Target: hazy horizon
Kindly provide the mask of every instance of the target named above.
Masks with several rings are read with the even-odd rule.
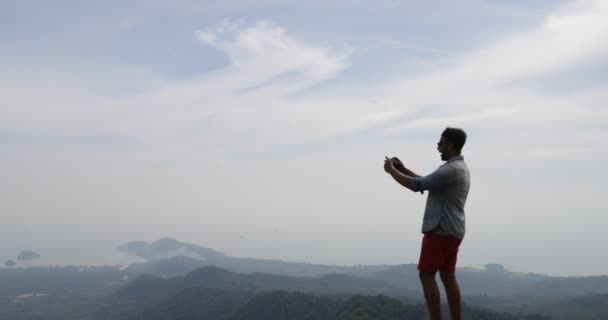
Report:
[[[146,262],[146,259],[140,258],[133,255],[120,252],[115,247],[105,246],[94,247],[90,250],[82,245],[72,246],[67,245],[59,249],[40,246],[41,251],[33,251],[41,255],[40,259],[25,261],[17,261],[16,257],[21,250],[15,251],[7,250],[8,254],[2,254],[6,261],[10,259],[17,262],[17,267],[74,266],[128,265],[132,263]],[[309,261],[285,258],[277,255],[266,255],[262,252],[254,253],[250,250],[245,252],[241,255],[217,250],[229,256],[240,258],[251,258],[258,259],[279,260],[287,262],[304,263],[339,266],[378,265],[392,265],[417,264],[417,258],[413,256],[411,261],[401,260],[389,261],[372,261],[368,259],[356,259],[351,262],[335,262],[336,260],[325,260]],[[507,264],[500,263],[509,272],[534,273],[552,276],[608,276],[608,274],[569,274],[551,273],[541,270],[528,270],[514,269],[513,264]],[[469,268],[484,269],[485,264],[499,263],[497,261],[488,261],[484,263],[473,265],[466,265],[459,263],[457,268]],[[140,239],[136,239],[132,241],[143,241],[151,243],[160,239],[152,239],[148,241]],[[124,244],[125,242],[117,243],[116,246]],[[197,245],[206,246],[202,244],[190,243]],[[291,253],[285,256],[293,256]],[[218,248],[209,247],[213,250]],[[252,253],[252,255],[247,255],[247,253]],[[175,239],[181,242],[186,243],[177,239]],[[3,264],[0,268],[4,268]]]
[[[419,253],[422,217],[426,197],[403,189],[382,168],[384,156],[397,156],[412,170],[424,176],[443,164],[435,146],[445,126],[462,127],[469,135],[462,153],[471,171],[471,189],[466,207],[467,231],[459,256],[459,267],[498,263],[510,270],[563,276],[608,275],[608,247],[601,237],[608,222],[602,191],[608,178],[606,172],[608,125],[608,1],[502,1],[494,0],[373,2],[331,0],[306,2],[269,0],[247,1],[125,1],[85,2],[64,0],[51,3],[26,0],[0,3],[0,99],[1,183],[0,259],[14,259],[20,250],[34,250],[47,259],[76,262],[119,260],[113,248],[130,240],[154,241],[166,236],[218,250],[232,256],[339,265],[417,263]]]

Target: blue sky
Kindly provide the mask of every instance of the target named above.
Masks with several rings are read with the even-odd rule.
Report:
[[[411,263],[417,260],[424,198],[401,189],[382,170],[384,155],[398,155],[413,171],[425,175],[441,164],[435,144],[445,126],[463,127],[470,136],[463,152],[472,172],[472,187],[467,210],[467,236],[459,263],[478,267],[493,261],[513,270],[569,275],[605,274],[606,258],[596,253],[607,250],[600,236],[608,222],[602,197],[608,128],[606,84],[608,80],[608,6],[602,1],[374,1],[175,1],[103,1],[0,2],[0,98],[0,141],[3,151],[2,207],[7,220],[0,228],[0,254],[9,258],[20,249],[38,250],[50,262],[94,263],[107,259],[115,246],[130,240],[153,240],[167,235],[234,255],[335,264]],[[94,254],[85,253],[85,247],[99,248]]]

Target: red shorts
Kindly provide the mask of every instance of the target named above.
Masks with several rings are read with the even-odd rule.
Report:
[[[435,272],[439,271],[446,272],[455,272],[458,250],[462,240],[451,236],[446,236],[434,234],[425,234],[422,240],[422,244],[420,257],[418,265],[418,270],[424,272]]]

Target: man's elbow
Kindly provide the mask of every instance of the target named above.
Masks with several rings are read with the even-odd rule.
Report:
[[[424,191],[424,189],[420,188],[410,188],[411,191],[416,193],[418,192],[423,193]]]
[[[410,187],[409,188],[411,191],[416,192],[420,192],[424,190],[423,186],[418,182],[414,181]]]

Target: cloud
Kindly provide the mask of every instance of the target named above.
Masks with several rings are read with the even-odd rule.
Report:
[[[606,96],[592,88],[580,88],[568,94],[551,94],[543,91],[542,85],[553,80],[566,70],[585,68],[603,59],[608,51],[608,28],[607,24],[608,10],[604,2],[597,1],[589,6],[575,6],[576,10],[566,7],[548,16],[538,28],[512,35],[464,55],[456,62],[426,74],[412,74],[401,80],[381,88],[378,95],[392,100],[402,101],[403,108],[410,111],[426,109],[430,105],[449,106],[449,113],[440,117],[430,116],[420,119],[414,119],[399,126],[405,128],[413,126],[437,126],[446,123],[456,123],[466,125],[480,125],[514,119],[509,125],[522,126],[531,129],[527,124],[543,123],[550,126],[563,125],[565,119],[569,120],[567,126],[579,126],[590,120],[591,113],[582,111],[600,105]],[[504,111],[518,116],[505,118]]]
[[[79,68],[62,70],[39,68],[10,68],[13,72],[4,74],[0,81],[8,85],[2,88],[4,96],[10,107],[3,110],[2,126],[14,130],[48,136],[59,136],[54,141],[83,141],[68,136],[123,136],[125,140],[141,140],[146,145],[163,141],[169,149],[182,145],[201,144],[213,151],[219,146],[229,146],[235,150],[277,143],[287,143],[310,136],[311,127],[324,117],[317,114],[319,107],[300,102],[293,95],[309,87],[332,78],[349,65],[349,50],[336,50],[302,42],[289,35],[286,29],[262,20],[249,27],[238,21],[226,20],[215,27],[196,32],[197,40],[225,53],[229,59],[229,65],[215,72],[188,81],[158,82],[148,90],[128,94],[108,95],[103,89],[109,85],[117,87],[148,82],[146,74],[126,74],[103,78],[98,77],[109,72],[103,70],[81,73]],[[327,126],[311,136],[317,136],[333,130],[334,116]],[[343,112],[339,106],[327,106],[327,113]],[[87,86],[88,83],[97,83],[98,87]]]
[[[228,56],[234,73],[251,73],[256,77],[252,81],[262,82],[287,73],[297,74],[300,81],[310,84],[331,78],[348,66],[348,52],[337,53],[332,50],[304,43],[288,35],[285,29],[270,22],[264,21],[257,22],[253,27],[241,28],[242,22],[233,22],[229,20],[225,20],[213,30],[201,30],[196,32],[196,36],[201,42],[221,50]]]
[[[585,135],[568,135],[566,141],[579,144],[598,139],[597,129],[607,114],[602,109],[607,97],[603,90],[582,88],[568,93],[546,93],[539,87],[564,69],[584,68],[602,59],[606,52],[606,6],[601,0],[584,5],[578,3],[561,8],[547,16],[537,27],[507,36],[468,52],[459,52],[458,56],[436,67],[403,74],[396,80],[361,82],[332,91],[343,80],[338,76],[351,65],[352,49],[329,47],[303,40],[285,27],[269,21],[260,21],[250,24],[243,20],[224,20],[217,25],[196,31],[194,35],[201,44],[224,54],[229,64],[201,76],[177,81],[158,79],[140,91],[112,94],[99,88],[128,86],[150,82],[151,74],[120,72],[122,66],[99,68],[116,70],[100,78],[104,71],[68,65],[65,70],[11,67],[0,78],[2,94],[10,107],[2,110],[2,124],[13,137],[39,135],[59,137],[43,141],[59,141],[64,136],[66,143],[89,141],[73,137],[107,137],[142,142],[138,145],[157,157],[177,157],[192,153],[192,145],[202,154],[215,154],[218,159],[233,152],[268,152],[290,146],[330,143],[336,148],[350,139],[359,139],[362,132],[371,140],[379,140],[415,132],[429,134],[447,125],[461,126],[485,137],[503,141],[513,132],[547,138],[552,130],[597,130]],[[533,149],[539,142],[527,138],[525,150]],[[36,141],[29,138],[18,141]]]
[[[4,119],[24,130],[44,131],[45,126],[56,124],[48,130],[71,130],[81,136],[121,136],[147,141],[179,141],[177,145],[201,144],[210,148],[227,148],[234,151],[259,151],[290,144],[303,144],[339,136],[357,135],[358,131],[371,131],[379,137],[452,125],[481,129],[515,127],[534,132],[539,121],[548,126],[557,126],[565,119],[571,120],[570,126],[581,125],[590,119],[591,113],[581,109],[581,102],[590,108],[604,101],[601,91],[583,92],[559,97],[540,92],[530,81],[544,75],[550,75],[564,68],[586,65],[605,52],[606,46],[604,39],[606,6],[596,1],[593,6],[577,6],[576,10],[564,9],[548,16],[538,28],[512,35],[467,53],[460,53],[458,58],[430,72],[405,74],[401,80],[371,83],[333,93],[324,89],[341,80],[335,77],[350,66],[351,49],[325,47],[302,41],[290,34],[286,28],[265,20],[250,24],[242,20],[224,20],[215,26],[195,31],[195,38],[203,44],[220,51],[228,58],[228,65],[208,74],[190,80],[169,82],[138,94],[119,96],[100,95],[93,88],[80,86],[88,75],[63,73],[57,78],[55,74],[47,74],[50,81],[33,88],[37,95],[27,95],[28,83],[10,94],[21,115],[18,122],[10,114]],[[140,83],[138,78],[130,77],[129,83]]]
[[[589,6],[570,8],[570,6],[564,8],[557,12],[546,17],[544,22],[539,29],[509,38],[478,52],[471,57],[471,63],[475,63],[478,69],[485,70],[482,74],[487,77],[500,77],[504,80],[519,80],[545,73],[551,73],[592,62],[605,56],[608,51],[608,42],[600,40],[608,38],[608,8],[603,1],[595,1]]]

